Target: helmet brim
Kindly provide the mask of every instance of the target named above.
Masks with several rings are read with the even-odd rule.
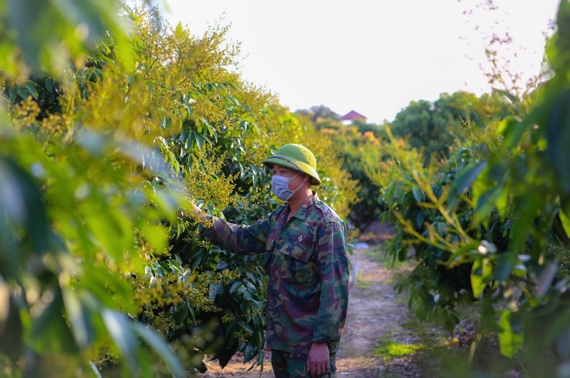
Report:
[[[288,158],[283,156],[277,155],[273,155],[263,161],[263,163],[270,168],[274,165],[282,166],[287,168],[305,173],[311,177],[310,181],[311,185],[321,185],[321,181],[318,174],[316,170],[307,164],[300,162],[295,162]]]

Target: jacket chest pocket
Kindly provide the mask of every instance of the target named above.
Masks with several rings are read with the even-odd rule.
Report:
[[[317,267],[316,260],[314,257],[314,248],[313,244],[285,242],[279,249],[283,259],[282,263],[283,275],[284,280],[288,281],[295,284],[303,285],[312,283],[317,277]]]

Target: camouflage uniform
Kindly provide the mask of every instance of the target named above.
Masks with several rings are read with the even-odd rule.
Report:
[[[259,220],[249,226],[241,226],[213,217],[214,225],[205,231],[207,237],[238,253],[269,253],[266,268],[269,278],[267,301],[267,335],[266,346],[271,349],[276,349],[287,353],[307,355],[313,342],[327,342],[331,355],[337,351],[346,316],[348,303],[348,262],[346,252],[346,232],[344,223],[332,209],[320,200],[316,194],[287,222],[290,209],[288,205],[281,206],[265,218]]]

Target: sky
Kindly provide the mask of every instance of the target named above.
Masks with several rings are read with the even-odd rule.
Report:
[[[559,0],[494,0],[495,9],[489,9],[488,0],[350,0],[163,0],[166,4],[161,13],[172,24],[183,23],[193,35],[200,36],[213,25],[229,26],[228,42],[239,42],[241,46],[240,72],[244,80],[275,94],[281,103],[292,111],[323,105],[342,116],[353,109],[367,117],[369,123],[389,122],[412,101],[424,100],[436,101],[441,93],[462,90],[480,94],[491,91],[484,73],[489,71],[484,52],[493,33],[503,36],[507,31],[514,41],[510,44],[501,46],[502,56],[510,70],[518,72],[525,78],[539,73],[544,49],[544,36],[556,15]]]

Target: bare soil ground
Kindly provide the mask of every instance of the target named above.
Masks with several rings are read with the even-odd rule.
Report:
[[[347,320],[339,351],[337,355],[337,376],[355,378],[396,377],[422,377],[420,370],[413,357],[402,357],[386,360],[374,353],[383,337],[404,344],[413,344],[418,342],[418,337],[402,325],[410,318],[403,294],[399,296],[393,289],[395,275],[407,272],[411,266],[405,265],[393,268],[387,263],[381,263],[379,252],[373,253],[360,244],[361,249],[357,249],[350,262],[355,266],[356,278],[351,286]],[[273,376],[270,363],[270,352],[266,354],[263,370],[259,367],[247,371],[251,364],[244,365],[239,355],[235,356],[225,368],[221,369],[215,360],[207,362],[208,372],[197,376],[201,378],[212,377],[235,377],[250,378],[259,377],[264,378]],[[390,237],[390,229],[376,223],[359,239],[367,242],[371,247]]]

